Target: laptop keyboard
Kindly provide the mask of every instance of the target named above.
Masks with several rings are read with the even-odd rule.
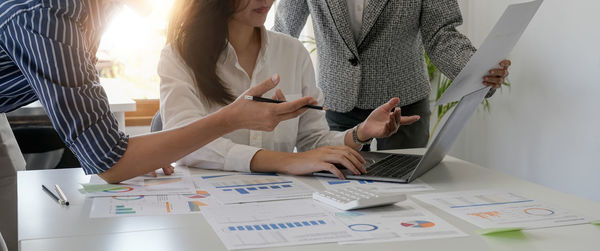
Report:
[[[409,173],[415,169],[422,157],[417,155],[390,155],[384,159],[374,164],[367,169],[367,175],[377,177],[401,178]]]

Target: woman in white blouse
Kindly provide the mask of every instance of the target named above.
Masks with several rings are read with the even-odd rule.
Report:
[[[270,91],[264,95],[280,100],[293,100],[311,95],[321,104],[324,96],[316,84],[313,66],[308,52],[299,41],[286,35],[266,30],[263,25],[273,0],[177,0],[168,30],[168,46],[163,50],[158,68],[161,81],[160,89],[161,99],[160,109],[164,129],[178,128],[217,111],[263,79],[270,78],[279,83],[277,91]],[[393,109],[400,101],[396,97],[378,108],[362,123],[355,128],[344,132],[334,132],[329,130],[323,111],[309,110],[297,118],[280,123],[272,132],[265,132],[250,130],[238,130],[219,138],[181,159],[178,164],[203,168],[251,172],[277,172],[299,175],[325,170],[344,178],[334,164],[342,165],[356,174],[365,173],[364,160],[355,149],[374,138],[386,137],[396,132],[399,126],[413,123],[418,120],[418,116],[401,117],[399,109]],[[296,146],[298,153],[293,152]]]

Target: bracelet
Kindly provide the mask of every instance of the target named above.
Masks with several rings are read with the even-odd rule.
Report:
[[[358,128],[361,125],[359,124],[353,128],[352,133],[353,142],[358,145],[363,145],[371,143],[372,139],[372,138],[365,141],[360,141],[357,134]]]

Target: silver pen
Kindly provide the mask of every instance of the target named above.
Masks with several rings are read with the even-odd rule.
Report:
[[[64,203],[64,204],[68,206],[70,203],[68,201],[66,196],[60,187],[56,184],[55,183],[55,188],[60,198]]]

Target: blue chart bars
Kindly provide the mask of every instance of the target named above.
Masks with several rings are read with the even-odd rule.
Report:
[[[268,183],[250,184],[236,185],[228,186],[224,186],[216,187],[222,189],[222,191],[227,191],[225,192],[234,191],[240,194],[249,194],[253,191],[267,190],[274,189],[282,189],[291,188],[293,187],[292,183],[294,183],[291,181],[285,181],[281,182],[272,182]]]
[[[311,221],[291,222],[280,223],[270,224],[261,224],[249,225],[229,226],[228,229],[230,231],[260,231],[273,230],[288,229],[304,227],[308,227],[328,224],[323,220],[309,220]]]
[[[330,181],[326,181],[331,185],[348,184],[354,181],[348,180],[332,180]],[[360,184],[367,184],[374,183],[374,181],[366,180],[355,180]]]

